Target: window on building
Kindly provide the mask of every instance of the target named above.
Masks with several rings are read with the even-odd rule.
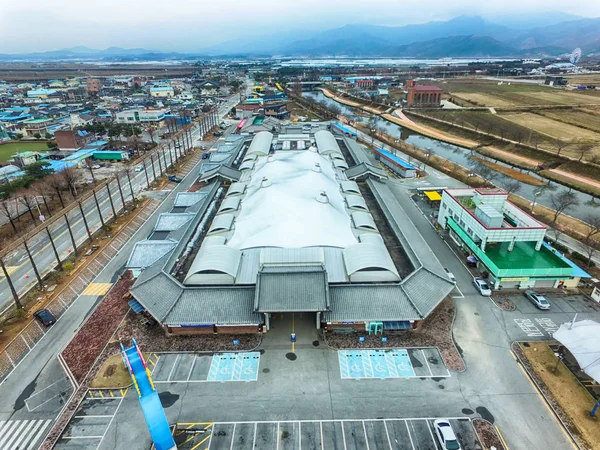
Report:
[[[462,220],[460,220],[460,225],[463,229],[465,226],[465,222]]]
[[[442,209],[446,209],[447,205],[446,207],[446,204],[442,203],[441,205]]]
[[[458,214],[454,214],[454,218],[456,222],[457,221],[458,223],[459,219],[459,215]]]
[[[473,232],[471,228],[469,226],[467,229],[467,233],[472,236],[473,236]]]

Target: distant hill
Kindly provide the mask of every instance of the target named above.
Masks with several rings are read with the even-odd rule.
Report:
[[[98,59],[114,57],[131,56],[136,56],[152,54],[156,54],[157,52],[140,48],[127,49],[119,47],[112,47],[102,50],[94,49],[83,46],[74,47],[52,51],[21,54],[0,54],[0,60],[22,59],[37,60],[73,59],[90,58]]]
[[[535,28],[521,33],[516,37],[506,42],[519,49],[527,49],[545,46],[554,46],[563,48],[568,51],[580,46],[585,51],[589,51],[600,46],[600,18],[595,18],[563,22],[558,24]]]

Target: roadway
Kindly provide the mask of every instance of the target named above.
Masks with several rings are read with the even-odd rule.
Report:
[[[22,246],[4,258],[4,262],[10,277],[19,295],[23,295],[38,283],[26,249]],[[42,277],[58,265],[50,240],[44,231],[27,242],[36,265]],[[151,184],[160,171],[158,162],[154,157],[154,172],[148,156],[145,170],[131,173],[131,188],[126,176],[120,176],[120,182],[125,202],[131,201],[133,193],[137,197],[139,193],[147,189],[148,179]],[[73,245],[65,220],[59,220],[49,228],[60,258],[63,262],[73,251]],[[117,213],[122,210],[123,204],[116,181],[112,181],[110,185],[111,193],[110,200],[107,190],[103,189],[97,193],[98,203],[104,220],[109,221],[112,217],[111,199]],[[80,245],[88,239],[88,233],[80,209],[77,207],[68,214],[68,218],[76,244]],[[88,226],[93,234],[102,226],[95,201],[92,197],[82,204]],[[0,269],[0,314],[12,307],[14,300],[6,279]],[[232,107],[236,105],[239,97],[236,93],[218,106],[218,115],[220,119],[228,114]],[[192,134],[192,141],[195,145],[201,139],[199,127],[195,124]],[[170,158],[168,148],[160,157],[163,170],[165,169],[164,160],[170,165]],[[176,160],[176,150],[171,146],[171,157]]]
[[[98,303],[103,296],[80,296],[36,344],[28,355],[18,364],[14,370],[0,385],[0,444],[3,438],[2,432],[12,433],[11,437],[31,439],[33,443],[38,442],[50,430],[49,421],[53,421],[73,391],[73,389],[56,357],[69,341],[75,332],[86,320],[90,312]],[[114,283],[121,272],[136,242],[146,238],[152,230],[159,214],[171,211],[177,192],[186,192],[196,179],[199,167],[204,162],[200,160],[184,179],[166,196],[157,209],[98,275],[94,282],[99,283]],[[236,99],[231,99],[218,110],[221,117],[237,103]],[[44,247],[36,250],[36,257],[49,252],[48,261],[52,261],[53,255],[51,248]],[[98,202],[106,213],[110,212],[110,203],[107,196]],[[145,176],[142,172],[135,177],[138,190],[134,187],[134,192],[139,193],[139,184],[145,184]],[[87,233],[84,227],[81,223],[78,229],[83,241]],[[193,138],[196,143],[199,139],[199,134],[196,130]],[[112,199],[117,200],[119,193]],[[98,227],[99,221],[93,223]],[[66,239],[68,245],[69,239],[67,234]],[[39,437],[34,435],[40,431]]]

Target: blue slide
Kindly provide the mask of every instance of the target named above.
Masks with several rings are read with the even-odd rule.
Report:
[[[150,374],[136,341],[133,339],[133,346],[126,350],[121,343],[123,359],[130,373],[134,386],[137,390],[142,410],[153,442],[157,450],[174,450],[176,447],[164,410],[157,392],[154,387]]]

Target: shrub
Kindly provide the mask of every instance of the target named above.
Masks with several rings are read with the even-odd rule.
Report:
[[[22,308],[18,308],[20,309],[16,309],[15,313],[15,317],[19,320],[20,320],[24,319],[26,315],[26,311]]]
[[[64,262],[62,266],[64,271],[69,271],[73,270],[74,266],[75,265],[71,262]]]

